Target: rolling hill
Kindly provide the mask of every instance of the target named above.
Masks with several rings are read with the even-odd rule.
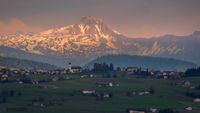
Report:
[[[56,67],[56,66],[45,63],[38,62],[29,60],[18,59],[16,58],[4,57],[0,56],[0,66],[3,67],[13,68],[28,69],[42,69],[47,70],[58,69],[58,67]]]
[[[98,58],[90,62],[85,66],[92,67],[94,63],[102,63],[104,62],[109,63],[113,63],[115,67],[132,67],[153,68],[157,70],[163,70],[180,71],[185,71],[187,68],[196,67],[196,64],[184,61],[174,59],[164,58],[157,57],[143,56],[139,56],[121,55],[109,55],[105,56],[99,57]]]

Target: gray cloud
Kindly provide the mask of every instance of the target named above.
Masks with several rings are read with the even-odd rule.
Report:
[[[18,18],[30,26],[36,26],[44,29],[71,24],[78,22],[81,17],[89,15],[96,15],[103,18],[106,22],[110,24],[118,30],[127,35],[132,37],[145,36],[145,37],[161,35],[169,33],[177,34],[179,35],[183,34],[187,34],[195,30],[199,30],[200,4],[200,0],[0,0],[0,21],[6,21],[13,18]]]

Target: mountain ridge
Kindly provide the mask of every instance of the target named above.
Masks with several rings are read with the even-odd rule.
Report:
[[[183,36],[167,35],[156,38],[145,39],[143,38],[131,38],[127,37],[122,34],[111,28],[101,19],[97,17],[91,16],[81,18],[79,23],[53,29],[51,29],[37,33],[21,34],[1,36],[0,39],[0,46],[8,47],[24,51],[25,52],[42,56],[46,57],[59,59],[68,62],[73,62],[76,64],[83,65],[97,57],[110,54],[124,54],[133,55],[154,56],[172,58],[194,62],[200,64],[200,52],[194,51],[196,48],[200,48],[200,38],[199,31],[197,31],[192,34],[187,36]],[[66,66],[67,63],[64,64],[60,63],[59,66]],[[53,64],[55,63],[49,62]]]

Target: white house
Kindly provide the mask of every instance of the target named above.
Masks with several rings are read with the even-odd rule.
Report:
[[[95,94],[95,90],[82,90],[82,94]]]
[[[185,109],[189,111],[193,110],[193,108],[191,107],[186,107]]]
[[[2,80],[7,80],[8,79],[8,75],[7,74],[3,74],[1,77]]]
[[[200,103],[200,98],[196,98],[192,101]]]
[[[110,81],[100,81],[96,82],[96,85],[99,87],[113,87],[114,86],[114,82]]]
[[[69,65],[68,69],[70,73],[81,73],[82,72],[82,68],[79,66],[72,66],[70,62]]]
[[[145,113],[146,110],[144,109],[128,109],[127,112],[130,113]]]

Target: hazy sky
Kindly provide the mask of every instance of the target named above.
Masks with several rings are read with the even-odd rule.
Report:
[[[189,34],[196,30],[200,30],[200,0],[0,0],[0,34],[10,33],[14,33],[18,31],[28,32],[31,31],[40,31],[48,29],[48,28],[57,27],[73,24],[79,22],[80,18],[86,16],[97,16],[103,18],[106,23],[107,23],[121,33],[130,37],[146,37],[157,36],[166,34],[170,34],[183,35]]]

